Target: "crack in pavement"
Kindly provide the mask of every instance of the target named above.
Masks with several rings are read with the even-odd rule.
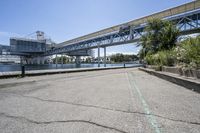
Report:
[[[35,82],[37,81],[33,80],[32,81],[18,82],[8,83],[0,84],[0,87],[1,89],[10,87],[14,87],[24,85],[37,83]]]
[[[57,100],[43,99],[38,97],[30,96],[23,95],[19,94],[12,93],[2,92],[6,94],[11,94],[17,96],[33,99],[38,100],[44,102],[56,103],[60,103],[70,105],[77,106],[81,107],[79,106],[85,107],[92,108],[105,110],[117,112],[131,114],[138,114],[143,116],[147,116],[149,115],[157,117],[168,120],[176,122],[186,123],[188,124],[199,125],[200,127],[200,122],[194,122],[183,120],[181,120],[170,118],[163,116],[155,114],[150,113],[150,114],[142,112],[136,111],[129,111],[117,109],[115,109],[99,106],[86,104],[82,104],[70,102]],[[1,91],[0,93],[2,93]]]
[[[153,114],[149,114],[149,115],[153,115],[157,117],[169,120],[176,122],[186,123],[189,124],[196,125],[200,126],[200,122],[192,122],[183,120],[179,120],[175,119],[162,116]]]
[[[132,112],[118,109],[114,109],[100,106],[92,105],[88,104],[84,104],[76,103],[65,101],[57,100],[43,99],[38,97],[30,96],[19,94],[7,92],[0,92],[0,94],[2,93],[7,94],[11,94],[15,96],[25,97],[26,98],[38,100],[43,102],[58,103],[66,104],[75,106],[79,106],[92,108],[96,108],[106,110],[118,112],[127,113],[137,113],[137,112]],[[138,114],[142,114],[144,113],[139,113],[139,111]]]
[[[89,75],[80,75],[64,76],[56,78],[45,79],[37,80],[33,80],[21,82],[17,82],[9,83],[0,84],[0,90],[6,88],[19,86],[23,85],[27,85],[36,83],[46,81],[70,81],[80,79],[91,78],[95,77],[106,76],[112,74],[120,74],[125,72],[113,73],[115,72],[109,72],[111,73],[101,74],[97,74],[93,75],[95,74],[91,75],[93,74]]]
[[[32,120],[22,116],[17,116],[9,115],[5,113],[0,113],[0,116],[2,116],[13,119],[22,121],[26,121],[33,124],[41,124],[45,125],[57,123],[85,123],[96,126],[107,129],[114,130],[121,133],[128,133],[128,132],[112,127],[100,124],[95,122],[84,120],[65,120],[49,121],[38,121]]]
[[[49,81],[71,81],[79,79],[83,79],[96,77],[105,76],[113,74],[119,74],[124,72],[121,72],[117,73],[111,72],[109,73],[103,74],[87,75],[78,75],[77,77],[77,75],[65,77],[54,78],[48,79],[43,79],[39,81],[33,80],[32,81],[18,82],[8,83],[0,84],[0,91],[4,91],[3,92],[4,93],[10,93],[17,94],[16,90],[17,91],[20,91],[22,93],[28,93],[40,90],[48,89],[47,86],[50,86],[50,83],[45,83],[47,82],[40,84],[38,87],[38,85],[32,89],[19,89],[21,90],[11,89],[9,90],[10,92],[3,90],[8,88],[10,87],[14,87],[18,86],[27,85],[33,84],[33,86],[37,84],[38,82]],[[1,94],[2,92],[0,92]]]
[[[10,88],[2,89],[0,93],[6,93],[21,94],[29,94],[29,93],[41,90],[46,89],[51,85],[48,84],[43,84],[39,85],[35,85],[27,88],[26,87],[14,88]]]

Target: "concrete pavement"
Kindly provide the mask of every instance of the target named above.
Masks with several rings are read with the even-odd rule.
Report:
[[[200,95],[194,92],[177,85],[148,74],[135,68],[125,69],[107,70],[87,72],[48,75],[15,79],[16,78],[0,80],[0,132],[5,133],[67,133],[131,133],[162,133],[166,132],[173,133],[200,133]]]

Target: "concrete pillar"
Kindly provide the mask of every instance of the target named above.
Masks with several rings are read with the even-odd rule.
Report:
[[[61,65],[63,69],[63,54],[61,54]]]
[[[34,59],[34,64],[37,64],[37,58]]]
[[[100,67],[100,47],[98,47],[98,67]]]
[[[106,59],[107,61],[106,56],[106,47],[104,47],[104,67],[106,67]]]
[[[30,64],[34,64],[34,61],[32,57],[30,62],[32,63]]]
[[[33,59],[31,57],[29,60],[29,64],[33,64]]]
[[[22,60],[22,56],[20,56],[20,63],[22,67],[23,61]]]
[[[40,63],[40,58],[38,56],[36,60],[37,60],[37,65],[41,64]]]
[[[58,62],[57,57],[57,53],[56,56],[56,70],[57,68],[57,64]]]
[[[32,64],[32,58],[29,58],[28,60],[28,64]]]
[[[76,56],[76,57],[75,61],[76,65],[80,65],[81,64],[80,57],[81,56]]]
[[[35,58],[32,58],[32,63],[35,64]]]
[[[41,59],[41,64],[44,64],[45,62],[45,57],[40,57]]]
[[[30,58],[26,58],[26,63],[29,64],[30,64]]]

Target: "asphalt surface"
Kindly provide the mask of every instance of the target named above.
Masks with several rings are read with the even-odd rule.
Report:
[[[61,74],[20,78],[4,79],[0,80],[0,133],[200,133],[200,94],[196,93],[185,88],[153,76],[134,68],[128,68],[130,69],[107,70],[75,73]]]

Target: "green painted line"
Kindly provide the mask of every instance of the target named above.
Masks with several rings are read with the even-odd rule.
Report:
[[[158,126],[157,122],[155,118],[152,114],[149,108],[147,103],[144,98],[140,90],[137,86],[134,79],[132,78],[134,77],[133,73],[129,74],[128,73],[129,81],[130,83],[133,88],[135,88],[138,94],[143,106],[144,110],[147,115],[146,115],[148,119],[149,122],[155,130],[155,133],[161,133],[161,132]]]

